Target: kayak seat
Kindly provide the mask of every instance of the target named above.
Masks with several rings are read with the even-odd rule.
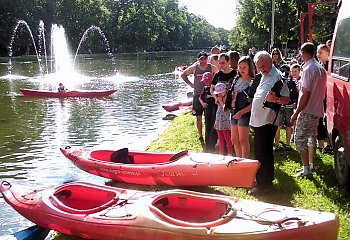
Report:
[[[185,194],[179,193],[168,193],[161,195],[152,202],[149,206],[150,211],[156,216],[170,224],[183,227],[209,228],[224,224],[232,220],[236,216],[237,212],[232,206],[232,203],[227,201],[218,199],[208,196],[204,196],[194,193]]]
[[[182,151],[181,151],[175,154],[171,157],[169,159],[170,162],[173,161],[177,160],[182,157],[188,154],[188,150],[184,150]]]
[[[62,189],[55,193],[50,196],[50,201],[54,206],[62,211],[74,214],[89,214],[99,212],[111,206],[116,203],[119,199],[119,194],[115,192],[107,191],[101,191],[95,190],[97,191],[88,192],[83,189],[81,191],[73,189]]]
[[[110,158],[111,162],[120,163],[129,164],[133,164],[134,162],[134,157],[130,155],[129,154],[128,148],[123,148],[113,152],[110,156]]]

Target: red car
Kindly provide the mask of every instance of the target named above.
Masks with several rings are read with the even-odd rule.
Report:
[[[334,151],[334,164],[336,177],[340,185],[344,186],[350,186],[350,85],[349,78],[350,56],[350,1],[338,1],[341,5],[338,16],[333,37],[328,71],[327,90],[327,129]]]

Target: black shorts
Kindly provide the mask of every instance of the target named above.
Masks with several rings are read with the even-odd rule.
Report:
[[[204,109],[199,100],[199,96],[195,96],[194,98],[193,96],[193,102],[192,115],[195,116],[199,116],[203,115]]]

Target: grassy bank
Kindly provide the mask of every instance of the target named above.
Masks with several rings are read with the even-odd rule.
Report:
[[[243,189],[227,187],[192,187],[190,190],[220,193],[243,198],[256,200],[288,206],[331,212],[338,214],[340,221],[339,239],[350,239],[350,210],[349,197],[346,192],[337,185],[333,168],[333,157],[329,155],[318,153],[315,163],[315,169],[309,178],[295,178],[291,176],[296,168],[300,168],[299,154],[295,151],[275,153],[275,172],[276,178],[274,182],[275,190],[272,194],[256,198],[247,194],[247,190]],[[202,148],[198,140],[195,124],[195,118],[188,113],[185,113],[174,119],[172,123],[155,141],[151,143],[147,150],[152,151],[178,151],[186,149],[193,152],[201,152]],[[143,190],[158,190],[167,189],[171,187],[145,186],[133,185],[122,183],[113,183],[114,186]],[[55,239],[79,239],[61,235]],[[284,141],[284,132],[282,129],[281,136],[281,140]]]
[[[322,211],[331,212],[338,214],[340,221],[339,239],[350,239],[350,212],[349,195],[341,188],[337,185],[333,168],[333,156],[317,152],[317,156],[315,160],[315,169],[309,178],[296,178],[291,176],[295,173],[295,169],[300,168],[299,154],[295,151],[283,151],[275,153],[275,174],[276,178],[274,181],[275,190],[273,194],[268,195],[256,198],[248,195],[246,189],[237,189],[229,187],[212,187],[228,195],[236,196],[248,199],[252,199],[282,205]],[[164,151],[178,151],[184,149],[191,151],[202,151],[200,143],[197,138],[195,123],[195,118],[188,114],[183,114],[173,120],[173,122],[150,146],[147,150]],[[284,141],[285,132],[281,130],[281,140]],[[198,187],[198,191],[204,190]]]

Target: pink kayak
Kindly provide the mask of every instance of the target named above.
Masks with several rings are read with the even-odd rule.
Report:
[[[255,176],[260,164],[257,160],[246,159],[207,153],[189,153],[186,150],[178,153],[138,151],[130,151],[126,148],[115,151],[111,150],[103,150],[82,148],[75,150],[69,147],[59,149],[60,151],[79,168],[85,171],[95,175],[114,180],[137,184],[154,185],[189,186],[221,186],[244,187],[250,188],[254,185]]]
[[[117,91],[116,89],[110,90],[76,90],[60,92],[40,90],[26,89],[20,89],[20,92],[25,96],[46,97],[55,98],[76,97],[105,97],[110,95],[116,92]]]
[[[329,240],[337,240],[339,221],[336,214],[288,207],[226,196],[182,190],[172,190],[156,192],[145,192],[92,184],[83,182],[68,183],[59,186],[33,190],[25,190],[8,182],[3,181],[0,186],[0,190],[6,202],[27,219],[43,227],[63,233],[88,239],[103,240],[138,240],[156,240],[160,239],[173,240],[277,240],[295,240],[299,239],[316,240],[324,239]]]
[[[166,111],[170,112],[178,110],[181,108],[186,107],[188,107],[192,105],[192,101],[194,100],[190,99],[185,99],[187,100],[178,101],[180,102],[171,103],[166,105],[162,105],[162,106]]]

